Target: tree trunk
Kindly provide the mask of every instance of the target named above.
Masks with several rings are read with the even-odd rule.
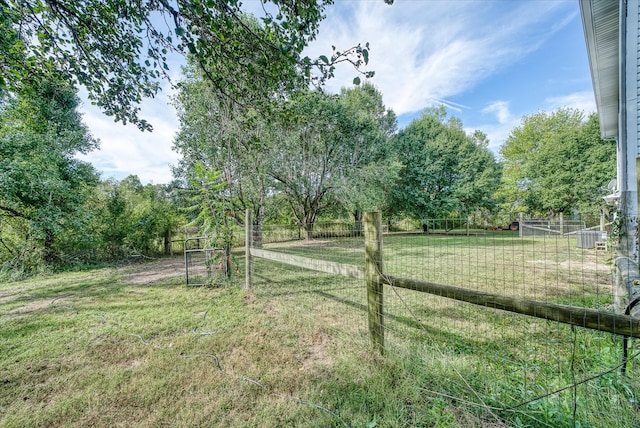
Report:
[[[314,222],[312,221],[310,222],[306,222],[304,223],[303,227],[305,234],[305,240],[309,241],[314,239],[313,238],[313,232]]]
[[[163,239],[164,237],[164,254],[167,255],[171,255],[171,232],[170,228],[166,228],[168,229],[165,229]]]
[[[253,220],[252,235],[252,247],[256,248],[261,249],[263,244],[263,240],[262,233],[263,229],[262,227],[264,218],[265,202],[266,196],[266,192],[262,178],[260,181],[260,196],[258,208],[257,213]]]
[[[252,230],[251,247],[261,249],[263,244],[262,233],[262,221],[256,218],[252,223]]]
[[[355,225],[355,229],[354,234],[356,236],[362,236],[363,234],[363,215],[362,211],[356,209],[353,213]]]
[[[314,200],[308,196],[302,204],[301,203],[300,209],[301,215],[297,218],[302,222],[301,226],[304,231],[305,239],[307,241],[313,240],[313,235],[314,223],[318,212],[318,208],[315,200]]]
[[[54,232],[50,229],[45,229],[44,252],[44,258],[45,262],[50,263],[54,262],[55,256],[52,249],[55,238]]]

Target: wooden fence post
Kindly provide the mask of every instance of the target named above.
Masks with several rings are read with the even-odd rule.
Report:
[[[253,261],[251,255],[252,228],[251,216],[249,208],[247,209],[245,215],[245,288],[249,290],[252,286]]]
[[[371,337],[373,348],[382,355],[384,354],[384,323],[383,300],[383,285],[380,277],[383,273],[382,252],[382,237],[381,216],[381,212],[367,212],[364,216],[365,250],[365,279],[367,287],[368,315],[369,330]]]
[[[519,214],[519,227],[518,225],[519,237],[522,238],[523,236],[523,226],[524,216],[522,212],[520,213]]]

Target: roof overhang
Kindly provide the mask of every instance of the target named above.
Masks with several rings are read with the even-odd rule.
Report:
[[[619,50],[620,44],[620,2],[616,0],[580,0],[580,6],[594,91],[600,124],[602,139],[615,139],[618,135],[618,113],[620,66]]]

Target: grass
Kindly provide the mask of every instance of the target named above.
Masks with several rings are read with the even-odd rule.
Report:
[[[621,339],[610,335],[457,302],[435,296],[385,287],[385,320],[387,358],[399,359],[420,385],[421,374],[428,373],[437,386],[429,392],[464,401],[472,408],[484,409],[480,414],[491,416],[487,404],[497,408],[518,407],[507,412],[495,412],[511,426],[636,426],[639,415],[635,404],[639,385],[634,380],[606,372],[620,363]],[[575,238],[538,237],[521,239],[515,233],[502,232],[483,236],[432,236],[416,234],[384,236],[385,273],[460,286],[513,296],[612,311],[612,274],[611,253],[576,248]],[[364,257],[362,246],[357,240],[341,238],[321,241],[273,244],[278,251],[360,265]],[[359,311],[360,320],[365,317],[365,303],[361,291],[351,292],[345,286],[329,292],[321,286],[315,293],[342,302]],[[534,399],[577,382],[596,376],[594,380],[538,400]],[[314,289],[311,283],[305,288]]]
[[[528,402],[532,399],[619,364],[619,341],[609,336],[402,290],[385,290],[387,352],[384,358],[370,353],[365,314],[367,300],[360,281],[311,272],[257,259],[255,288],[248,293],[231,284],[222,288],[184,287],[180,258],[167,270],[165,261],[121,268],[61,274],[0,285],[0,426],[162,426],[455,427],[560,426],[627,427],[637,425],[637,367],[632,366],[628,378],[613,372],[550,397]],[[521,262],[536,255],[529,247],[537,245],[551,258],[552,243],[529,242],[524,250],[514,246],[513,238],[503,234],[504,244],[492,241],[480,252],[472,250],[483,238],[450,237],[432,244],[417,236],[393,237],[384,242],[389,268],[400,274],[426,276],[445,269],[452,278],[465,278],[468,272],[482,272],[491,287],[503,288],[514,269],[502,269],[490,274],[480,254],[513,254],[519,265],[539,269],[539,264]],[[340,238],[306,243],[277,244],[278,250],[357,263],[363,258],[360,244]],[[589,254],[553,254],[555,264],[578,259],[605,266]],[[570,290],[547,298],[576,298],[587,285],[563,285]],[[447,268],[452,259],[466,260],[461,267]],[[572,269],[565,275],[554,274],[557,279],[574,278]],[[423,260],[424,270],[415,269],[416,257]],[[604,304],[600,300],[586,299],[584,304]]]
[[[281,300],[264,301],[235,287],[217,288],[185,288],[180,277],[146,283],[138,279],[158,267],[152,264],[126,269],[108,269],[79,273],[68,273],[0,286],[0,425],[9,427],[36,426],[352,426],[403,426],[411,416],[402,396],[389,401],[397,386],[412,382],[391,363],[367,353],[365,336],[353,338],[337,331],[343,321],[327,307],[323,322],[288,303],[295,295],[284,293]],[[450,418],[448,408],[420,417],[430,426]],[[312,299],[301,299],[302,307],[313,306]]]

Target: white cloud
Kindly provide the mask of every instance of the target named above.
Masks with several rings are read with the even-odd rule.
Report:
[[[373,82],[383,93],[386,104],[399,115],[418,111],[438,100],[458,95],[468,90],[498,70],[503,69],[540,47],[542,43],[577,17],[575,8],[558,21],[556,14],[568,9],[564,2],[552,2],[428,1],[397,2],[392,6],[386,6],[382,1],[342,2],[328,9],[328,19],[322,24],[318,39],[307,51],[312,57],[329,52],[332,44],[342,48],[369,41],[371,48],[369,68],[376,72]],[[334,80],[330,82],[328,88],[336,92],[341,86],[350,86],[355,71],[346,66],[339,69]]]
[[[510,102],[502,100],[492,102],[481,110],[481,114],[495,116],[498,122],[487,119],[484,124],[474,128],[466,128],[465,132],[469,133],[476,129],[480,129],[487,134],[490,141],[489,148],[496,152],[508,137],[511,131],[521,123],[521,118],[519,114],[514,114],[510,109]],[[582,91],[566,95],[547,98],[544,105],[539,109],[549,112],[562,108],[573,108],[584,111],[586,115],[595,112],[596,108],[594,96],[591,91]]]
[[[102,171],[103,179],[112,178],[120,179],[132,174],[137,175],[143,183],[153,182],[157,184],[170,182],[172,178],[170,165],[177,163],[178,155],[171,150],[173,139],[178,127],[178,122],[174,109],[168,105],[169,98],[172,92],[169,84],[165,84],[163,89],[155,99],[144,101],[141,106],[141,116],[150,122],[153,127],[153,132],[142,132],[133,124],[124,125],[114,122],[112,118],[106,116],[95,106],[89,104],[85,96],[84,115],[84,121],[88,126],[95,137],[101,141],[100,149],[78,158],[92,163],[98,170]]]
[[[502,100],[492,102],[480,110],[481,116],[489,115],[496,118],[497,120],[487,119],[486,123],[479,126],[473,129],[464,129],[468,133],[473,132],[474,129],[479,129],[486,133],[489,140],[489,148],[496,153],[507,138],[512,129],[519,124],[520,118],[513,114],[510,109],[510,102]]]
[[[400,115],[419,111],[431,105],[443,103],[453,109],[467,108],[446,100],[468,91],[493,74],[503,70],[542,46],[551,36],[577,18],[575,4],[559,1],[407,1],[397,0],[393,6],[386,6],[382,0],[360,1],[341,0],[326,9],[327,18],[321,25],[318,38],[305,52],[312,57],[331,53],[331,45],[343,49],[359,43],[370,42],[370,62],[368,68],[377,72],[372,82],[381,90],[386,105]],[[102,141],[101,149],[81,158],[91,161],[107,177],[122,178],[129,174],[137,174],[143,182],[165,183],[172,179],[169,164],[177,163],[178,155],[170,149],[179,125],[174,110],[168,104],[169,84],[155,100],[146,100],[142,106],[142,116],[154,126],[154,133],[140,133],[134,125],[123,126],[102,115],[96,107],[88,105],[84,108],[85,120],[95,136]],[[500,101],[487,106],[480,114],[496,115],[497,122],[487,120],[487,125],[478,127],[489,135],[492,147],[501,144],[517,121],[510,112],[508,103]],[[356,73],[351,66],[338,67],[335,78],[328,83],[328,90],[336,92],[343,86],[350,86]],[[588,105],[588,93],[581,96],[548,98],[546,109],[555,104],[575,106]],[[172,58],[172,75],[176,81],[183,60]],[[260,11],[258,2],[247,2],[248,8]]]
[[[596,105],[593,91],[583,91],[561,96],[548,98],[545,100],[546,104],[546,110],[551,111],[564,107],[573,108],[584,111],[586,115],[596,112]]]
[[[513,116],[509,109],[509,102],[505,101],[497,101],[490,104],[486,107],[481,110],[481,113],[495,113],[497,119],[500,124],[508,123],[512,120]]]

